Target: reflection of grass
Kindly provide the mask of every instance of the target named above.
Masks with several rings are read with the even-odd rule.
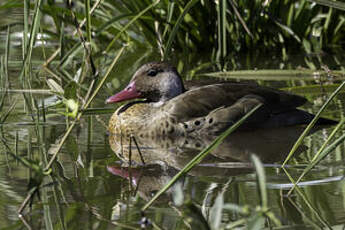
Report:
[[[22,7],[24,11],[22,45],[22,69],[16,80],[16,86],[22,89],[10,89],[9,66],[17,65],[18,61],[10,60],[11,35],[14,25],[8,25],[5,47],[5,52],[0,58],[1,92],[0,105],[1,139],[7,154],[30,170],[30,192],[22,207],[30,201],[30,197],[45,186],[41,185],[46,181],[54,181],[56,170],[53,166],[62,147],[73,129],[85,114],[104,114],[108,109],[93,109],[91,103],[123,53],[123,43],[127,43],[127,49],[132,51],[139,47],[148,46],[161,50],[162,59],[173,60],[177,57],[186,56],[176,63],[184,68],[192,56],[199,58],[200,53],[206,53],[208,62],[195,67],[191,75],[209,67],[214,63],[221,63],[216,72],[210,75],[225,75],[220,71],[232,65],[236,67],[236,57],[243,52],[278,50],[286,60],[289,49],[299,49],[311,55],[305,59],[310,70],[293,71],[295,79],[301,80],[300,74],[309,73],[303,80],[309,80],[317,65],[323,63],[322,56],[317,55],[332,46],[339,46],[344,39],[344,3],[330,1],[300,1],[298,4],[290,1],[269,1],[265,4],[260,1],[235,1],[231,0],[209,1],[170,1],[166,0],[148,1],[134,1],[122,0],[114,2],[110,1],[74,1],[75,5],[64,8],[49,0],[45,1],[39,0],[8,1],[0,6],[0,10],[18,7]],[[16,113],[13,101],[8,100],[10,90],[15,90],[23,94],[25,111],[21,113],[29,115],[33,129],[29,134],[28,156],[18,153],[18,131],[14,138],[14,145],[10,147],[4,133],[3,123]],[[252,157],[257,171],[261,202],[258,209],[226,204],[219,209],[228,209],[242,213],[247,218],[241,218],[233,223],[228,223],[228,227],[262,224],[267,217],[279,227],[280,223],[270,210],[266,191],[264,171],[257,158]],[[66,129],[61,140],[54,149],[54,156],[48,156],[43,125],[49,125],[48,116],[65,114]],[[319,158],[312,162],[306,170],[310,169],[320,160],[342,142],[344,135],[323,147]],[[54,103],[46,104],[46,100],[38,100],[35,94],[44,92],[56,96]],[[145,61],[145,56],[129,55],[125,58],[132,60],[124,68]],[[286,71],[277,70],[263,73],[271,79],[278,79],[277,75],[286,75]],[[59,224],[64,228],[63,214],[54,188],[54,198],[59,211]],[[45,47],[44,42],[38,48],[34,45],[38,39],[57,45],[54,51]],[[245,74],[245,78],[256,77],[260,71],[238,72],[229,73],[237,76]],[[221,136],[199,156],[204,156],[221,142],[227,133]],[[46,227],[53,226],[49,210],[45,204],[44,208]],[[34,159],[32,151],[32,139],[36,139],[38,158]],[[41,50],[44,61],[33,60],[33,54]],[[344,66],[342,71],[332,73],[340,80],[344,77]],[[200,160],[200,157],[186,167],[186,171],[181,171],[181,176]],[[44,203],[48,202],[47,191],[44,191],[42,199]],[[47,24],[42,23],[45,18],[53,19]],[[41,33],[50,36],[40,38]],[[288,80],[293,79],[290,70]],[[41,68],[36,72],[37,62]],[[327,6],[316,5],[311,2],[319,3]],[[89,139],[93,130],[89,128]],[[336,64],[341,65],[341,62],[335,59]],[[92,158],[89,163],[92,171]],[[212,223],[213,227],[220,223]],[[221,204],[219,197],[217,205]],[[316,58],[311,58],[316,53]]]
[[[323,105],[310,123],[306,128],[294,145],[291,150],[287,157],[284,161],[283,166],[289,161],[295,152],[302,143],[302,142],[309,132],[315,125],[318,119],[320,118],[321,114],[326,108],[330,103],[334,97],[338,94],[345,85],[345,80],[332,94],[328,99]]]
[[[337,132],[340,131],[343,126],[345,122],[345,118],[343,118],[333,130],[332,132],[327,139],[323,144],[318,151],[314,156],[310,163],[305,169],[296,182],[292,181],[294,183],[294,187],[290,190],[289,195],[292,191],[296,185],[297,184],[302,180],[305,175],[319,163],[323,159],[342,143],[345,138],[345,134],[342,135],[338,138],[332,143],[330,144],[331,141]]]

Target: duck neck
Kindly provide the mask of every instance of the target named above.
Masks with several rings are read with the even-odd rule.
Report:
[[[161,89],[165,89],[161,92],[160,102],[165,102],[185,92],[185,89],[182,80],[180,76],[172,78],[168,81],[161,81],[160,86]]]

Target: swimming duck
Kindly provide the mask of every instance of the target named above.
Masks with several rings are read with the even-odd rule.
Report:
[[[185,85],[175,67],[165,62],[150,62],[140,67],[135,73],[126,88],[107,99],[105,103],[115,103],[138,98],[146,99],[129,102],[117,109],[109,121],[109,134],[118,134],[127,136],[134,135],[141,137],[202,135],[217,135],[229,127],[253,108],[259,104],[263,104],[241,127],[246,129],[269,128],[305,124],[311,121],[314,115],[295,108],[302,105],[307,101],[305,98],[282,91],[249,83],[225,82],[193,86]],[[319,124],[331,124],[335,122],[327,119],[319,119]]]

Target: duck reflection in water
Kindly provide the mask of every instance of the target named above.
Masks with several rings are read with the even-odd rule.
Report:
[[[160,136],[153,138],[149,138],[133,137],[133,139],[114,134],[109,136],[109,142],[112,149],[122,161],[127,162],[131,161],[132,165],[155,164],[172,167],[176,169],[181,169],[216,138],[215,136],[203,136],[199,138],[193,137],[166,137]],[[281,161],[285,159],[286,155],[291,149],[298,138],[303,131],[305,127],[283,127],[285,128],[266,129],[262,129],[247,131],[238,131],[231,134],[201,162],[204,164],[212,164],[224,162],[250,162],[250,156],[255,153],[264,163],[272,163]],[[307,148],[303,145],[297,150],[296,154],[300,153]],[[317,131],[316,127],[313,131]]]
[[[186,137],[168,137],[144,138],[136,137],[135,141],[119,135],[109,135],[109,141],[112,149],[126,164],[115,164],[107,166],[108,172],[126,179],[133,185],[133,191],[137,191],[141,198],[147,201],[151,199],[154,194],[161,189],[191,160],[213,141],[215,137],[204,137],[201,139]],[[285,128],[250,130],[252,131],[240,131],[230,134],[222,143],[203,159],[201,163],[188,172],[188,176],[195,177],[207,177],[208,182],[225,183],[235,176],[251,173],[255,170],[250,159],[251,154],[255,154],[266,164],[280,162],[284,159],[304,129],[304,127],[284,127]],[[174,196],[174,191],[185,178],[181,178],[178,182],[156,201],[157,205],[161,204],[165,206],[168,201]],[[296,156],[307,149],[305,146],[301,146],[295,153]],[[131,166],[127,167],[130,160]],[[317,131],[317,127],[313,131]]]

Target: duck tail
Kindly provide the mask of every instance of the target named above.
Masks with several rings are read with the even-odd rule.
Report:
[[[315,115],[305,111],[297,109],[294,109],[283,113],[277,114],[276,114],[272,117],[269,120],[265,125],[274,127],[286,126],[297,125],[308,124],[314,119]],[[316,121],[316,125],[333,125],[337,124],[337,121],[325,118],[319,118],[317,122]]]
[[[295,119],[297,118],[298,121],[294,121],[297,123],[304,124],[309,124],[314,118],[316,116],[308,112],[302,110],[296,109],[295,110],[291,112],[291,113],[295,115]],[[334,125],[338,123],[337,121],[321,117],[317,120],[316,125]]]
[[[319,118],[317,122],[315,123],[318,125],[334,125],[338,123],[337,121],[325,118],[321,118],[323,117]]]

